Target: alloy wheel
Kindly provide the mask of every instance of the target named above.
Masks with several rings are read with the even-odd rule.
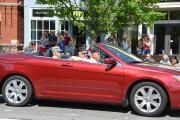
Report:
[[[19,103],[23,102],[26,98],[27,96],[28,90],[26,85],[23,81],[18,79],[13,79],[15,80],[11,80],[6,86],[5,90],[5,94],[8,100],[9,101],[16,104]]]
[[[137,106],[140,111],[147,113],[151,113],[157,110],[157,108],[158,110],[161,104],[161,96],[157,89],[153,88],[155,87],[148,86],[144,86],[140,88],[136,91],[134,98],[135,105]]]

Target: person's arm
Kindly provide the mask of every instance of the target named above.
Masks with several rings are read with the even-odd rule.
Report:
[[[170,59],[169,61],[168,59],[168,64],[171,65]]]
[[[75,56],[71,56],[70,59],[70,60],[75,61],[82,61],[82,58],[80,57]]]
[[[163,60],[160,60],[160,64],[164,63],[163,62]]]
[[[75,56],[72,56],[70,59],[70,60],[75,61],[79,61],[91,63],[96,63],[92,61],[92,60],[79,57]]]

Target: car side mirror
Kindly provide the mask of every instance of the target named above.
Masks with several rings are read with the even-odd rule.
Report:
[[[106,58],[104,61],[105,64],[107,64],[105,71],[106,69],[106,71],[110,70],[115,66],[116,66],[117,63],[115,59],[111,58]]]
[[[116,64],[116,60],[113,58],[106,58],[104,61],[105,64]]]

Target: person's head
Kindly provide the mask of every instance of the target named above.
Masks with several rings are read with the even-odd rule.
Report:
[[[151,54],[147,54],[146,57],[146,59],[148,59],[152,58],[152,55]]]
[[[169,59],[168,55],[164,55],[163,58],[164,61],[168,61]]]
[[[124,41],[128,40],[128,36],[125,34],[124,36],[123,34],[122,40]]]
[[[32,48],[36,48],[36,42],[31,42],[31,44]]]
[[[66,31],[64,31],[64,36],[68,36],[68,32]]]
[[[87,50],[82,50],[78,52],[78,56],[82,58],[87,58],[88,57],[88,53]]]
[[[150,39],[148,35],[146,34],[147,35],[143,35],[143,37],[142,37],[144,41],[148,42]]]
[[[126,30],[123,34],[122,39],[124,41],[130,40],[131,38],[131,36],[129,32],[127,31]]]
[[[48,33],[46,32],[42,32],[42,37],[47,38],[48,38]]]
[[[98,49],[94,48],[91,50],[91,57],[95,59],[96,60],[100,60],[100,51]]]
[[[36,46],[35,42],[31,42],[33,41],[29,42],[29,45],[27,46],[34,48]]]
[[[61,58],[61,52],[60,54],[61,50],[58,46],[54,46],[56,47],[52,47],[52,50],[53,58],[58,58],[56,59]]]
[[[62,34],[60,33],[57,34],[58,41],[64,40],[64,38]]]
[[[177,64],[177,60],[174,58],[171,59],[171,64],[173,65]]]
[[[112,31],[111,36],[114,38],[116,38],[116,33],[113,33]]]
[[[31,42],[29,42],[28,47],[32,47]]]
[[[50,35],[55,35],[55,32],[54,31],[50,31]]]

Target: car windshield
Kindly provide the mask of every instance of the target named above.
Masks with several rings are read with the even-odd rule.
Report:
[[[139,58],[137,57],[132,54],[129,53],[125,51],[121,48],[115,47],[116,46],[106,44],[105,47],[107,49],[119,58],[126,62],[127,63],[137,63],[144,62]]]

